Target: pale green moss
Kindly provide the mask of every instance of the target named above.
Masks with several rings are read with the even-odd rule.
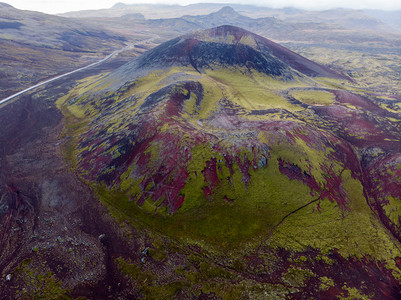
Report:
[[[269,132],[259,132],[259,140],[265,143],[271,147],[273,153],[278,157],[288,163],[292,163],[302,169],[302,171],[312,175],[318,183],[323,183],[326,181],[322,170],[322,166],[326,165],[327,167],[331,167],[337,175],[342,169],[341,164],[335,161],[330,161],[326,158],[335,151],[333,149],[322,144],[318,144],[315,148],[313,145],[308,145],[305,141],[298,137],[294,137],[292,144],[288,143],[285,129],[273,133]]]
[[[306,282],[310,277],[314,277],[316,275],[311,271],[306,269],[294,268],[290,268],[286,273],[282,275],[282,282],[287,285],[294,287],[305,287],[306,283]]]
[[[329,278],[325,276],[319,278],[320,280],[320,286],[319,286],[322,291],[327,291],[330,287],[334,287],[335,286],[334,282],[332,278]]]
[[[298,85],[299,83],[295,81],[286,82],[278,79],[276,80],[272,79],[266,75],[255,72],[246,77],[241,70],[224,70],[219,68],[215,70],[207,70],[206,74],[217,83],[222,92],[224,97],[226,97],[238,105],[250,111],[255,110],[278,108],[286,109],[289,111],[295,111],[300,110],[298,106],[289,103],[286,99],[279,95],[280,89],[286,86],[289,87]],[[263,85],[259,83],[265,81]]]
[[[339,297],[339,299],[344,300],[368,300],[373,299],[375,298],[371,295],[366,295],[362,293],[362,292],[355,288],[348,287],[346,284],[343,288],[344,289],[348,292],[346,293],[342,293]]]
[[[21,264],[15,271],[15,275],[21,278],[24,284],[25,285],[21,286],[22,290],[21,292],[17,292],[18,298],[29,299],[70,299],[68,290],[63,288],[61,280],[57,279],[53,272],[50,271],[47,266],[43,263],[37,264],[29,260],[24,260]]]
[[[327,264],[329,265],[333,265],[334,264],[334,260],[325,255],[318,255],[317,257],[316,255],[316,260],[321,261],[322,261]]]
[[[321,90],[296,90],[291,92],[291,95],[295,98],[306,104],[311,105],[330,105],[334,103],[334,95],[331,93],[327,91]]]
[[[181,281],[172,281],[167,283],[162,281],[150,271],[145,269],[140,263],[135,263],[130,261],[126,261],[120,257],[116,259],[119,269],[122,274],[127,276],[133,281],[140,291],[143,296],[147,299],[172,299],[183,289],[188,288],[189,283],[183,280]]]
[[[338,249],[339,253],[345,257],[354,257],[361,258],[365,256],[370,256],[377,260],[386,262],[388,268],[392,270],[395,277],[400,278],[400,271],[396,266],[394,261],[395,257],[401,255],[398,243],[387,230],[373,214],[367,204],[363,194],[362,186],[359,181],[351,178],[348,172],[343,172],[346,179],[343,187],[348,191],[350,211],[343,211],[337,207],[336,203],[332,203],[326,200],[320,202],[321,212],[314,211],[312,207],[303,209],[292,215],[276,228],[268,244],[297,251],[305,250],[309,246],[318,249],[325,253]]]
[[[383,205],[383,207],[385,212],[387,216],[395,225],[398,225],[400,223],[401,211],[401,199],[395,198],[391,196],[389,196],[385,199],[390,203]]]

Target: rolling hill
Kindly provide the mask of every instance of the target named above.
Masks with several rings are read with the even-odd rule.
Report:
[[[2,62],[0,69],[0,75],[2,79],[0,83],[0,92],[3,98],[52,76],[78,68],[89,64],[124,46],[128,43],[128,36],[109,31],[100,26],[95,26],[84,21],[44,14],[37,12],[19,10],[5,3],[0,3],[0,58]]]

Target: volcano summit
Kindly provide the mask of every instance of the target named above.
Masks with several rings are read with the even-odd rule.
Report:
[[[132,74],[133,71],[145,69],[164,69],[174,66],[184,66],[191,67],[199,72],[206,69],[213,69],[213,66],[246,68],[249,71],[254,70],[261,73],[272,76],[280,76],[284,79],[291,79],[295,74],[300,73],[314,77],[318,76],[322,77],[339,78],[346,79],[346,77],[299,55],[273,42],[262,37],[240,28],[226,25],[211,29],[198,32],[194,34],[190,34],[171,40],[149,51],[144,55],[138,59],[128,64],[120,70],[121,73]]]

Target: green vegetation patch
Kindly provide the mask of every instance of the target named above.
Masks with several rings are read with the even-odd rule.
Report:
[[[141,293],[148,299],[170,299],[174,296],[180,291],[186,287],[190,284],[184,280],[179,280],[167,282],[163,282],[159,280],[157,275],[150,271],[146,269],[142,263],[134,263],[129,260],[127,261],[120,257],[115,260],[119,269],[122,274],[128,276],[135,284]]]
[[[273,132],[259,132],[259,140],[269,146],[276,157],[281,159],[288,163],[291,163],[302,169],[302,171],[313,176],[319,184],[327,182],[321,167],[326,166],[333,169],[334,173],[338,174],[342,171],[343,167],[341,163],[327,158],[334,152],[334,149],[324,144],[322,140],[324,136],[320,136],[316,141],[307,143],[306,141],[297,136],[293,136],[289,141],[288,138],[287,133],[290,129],[281,128],[277,131]],[[303,132],[298,128],[295,130],[304,135],[308,136],[309,132]],[[309,134],[317,134],[312,132]]]
[[[391,196],[389,196],[385,199],[389,202],[388,203],[383,205],[384,210],[387,216],[391,221],[392,223],[397,225],[400,224],[401,210],[401,199],[398,199]]]
[[[291,96],[292,96],[296,99],[306,104],[314,106],[317,105],[330,105],[334,103],[335,99],[334,95],[330,92],[322,90],[296,90],[291,92]]]
[[[345,171],[343,175],[344,177],[344,188],[348,191],[350,202],[349,204],[350,210],[345,212],[340,210],[335,203],[324,200],[320,202],[320,212],[315,210],[311,207],[303,209],[290,216],[279,226],[275,230],[271,238],[267,243],[272,246],[285,248],[294,251],[302,251],[310,247],[321,250],[323,254],[337,249],[342,256],[347,257],[355,257],[361,259],[366,256],[372,257],[376,260],[385,262],[387,267],[393,271],[393,275],[397,278],[401,278],[401,272],[395,264],[395,257],[400,256],[400,251],[398,247],[398,243],[374,215],[367,204],[363,194],[363,190],[362,186],[358,180],[352,178],[349,171]]]
[[[188,168],[190,175],[187,181],[187,186],[180,192],[186,197],[183,206],[173,215],[149,213],[152,209],[137,206],[134,202],[130,202],[125,193],[114,190],[108,190],[103,187],[99,186],[97,190],[102,200],[115,208],[114,212],[120,215],[119,219],[126,219],[136,223],[140,220],[148,226],[170,237],[177,238],[184,240],[188,238],[195,241],[229,249],[236,248],[250,242],[259,236],[263,236],[271,228],[279,222],[282,217],[313,199],[310,195],[310,189],[302,183],[295,180],[290,180],[278,170],[277,160],[269,163],[268,167],[250,171],[252,181],[248,188],[244,185],[242,175],[237,164],[234,165],[234,174],[229,181],[227,177],[230,173],[227,167],[221,162],[222,175],[220,183],[216,188],[211,201],[205,198],[202,189],[206,184],[203,176],[199,169],[208,157],[203,158],[202,149],[210,154],[210,147],[198,145],[199,159],[195,156]],[[226,200],[231,198],[232,202]]]
[[[296,268],[290,268],[282,277],[282,281],[283,283],[293,287],[304,287],[306,284],[307,279],[311,277],[314,277],[316,275],[311,271],[306,269]]]
[[[358,289],[349,287],[346,285],[344,285],[343,289],[345,290],[338,298],[341,300],[357,300],[355,299],[362,300],[367,300],[374,299],[374,295],[368,295],[364,294],[360,291]]]
[[[333,279],[325,276],[323,276],[319,278],[320,280],[320,288],[321,290],[326,291],[331,287],[335,286]]]
[[[220,68],[214,70],[207,70],[206,74],[217,83],[222,92],[223,96],[233,101],[233,102],[249,111],[256,110],[276,108],[282,108],[291,111],[295,111],[299,110],[299,107],[288,102],[284,97],[279,94],[282,89],[303,85],[298,81],[285,81],[279,78],[275,79],[263,74],[256,72],[257,71],[250,73],[244,69],[240,69],[228,70]]]
[[[57,279],[53,272],[46,267],[44,263],[35,263],[30,260],[24,260],[15,270],[14,274],[18,279],[22,280],[23,284],[17,292],[17,297],[25,299],[72,299],[69,295],[69,291],[63,288],[61,280]]]

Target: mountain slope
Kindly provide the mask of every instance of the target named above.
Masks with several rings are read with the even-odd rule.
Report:
[[[125,37],[104,29],[89,24],[82,20],[76,20],[49,15],[37,12],[18,10],[7,4],[0,4],[0,56],[2,63],[0,67],[0,90],[3,98],[47,78],[88,64],[124,46],[127,41]]]
[[[401,20],[400,15],[401,17],[401,12],[400,10],[396,11],[392,11],[374,10],[364,10],[365,13],[371,16],[384,22],[399,32],[401,29]]]
[[[112,80],[125,81],[133,79],[132,74],[142,74],[150,70],[176,66],[189,66],[200,72],[206,69],[213,69],[215,65],[225,67],[235,67],[253,69],[267,75],[292,78],[297,72],[309,76],[315,76],[343,79],[347,79],[347,77],[309,60],[269,40],[237,27],[227,25],[193,34],[185,35],[165,43],[151,50],[146,54],[122,67],[109,76],[116,76]]]
[[[149,234],[150,261],[142,265],[127,255],[118,259],[122,274],[129,275],[145,296],[155,290],[189,298],[206,294],[221,297],[313,297],[318,298],[347,297],[367,297],[396,299],[400,295],[399,282],[401,278],[399,218],[397,207],[400,197],[400,170],[398,165],[401,134],[398,114],[382,107],[360,89],[355,93],[346,77],[308,60],[274,43],[239,28],[224,26],[181,37],[163,44],[106,76],[90,78],[57,102],[69,122],[65,135],[70,137],[65,147],[66,157],[82,179],[93,187],[102,202],[107,205],[114,216]],[[157,265],[164,267],[163,276],[157,279],[149,275]],[[378,182],[392,187],[382,191]],[[173,283],[180,287],[175,290],[169,290]],[[381,173],[373,173],[379,164]]]

